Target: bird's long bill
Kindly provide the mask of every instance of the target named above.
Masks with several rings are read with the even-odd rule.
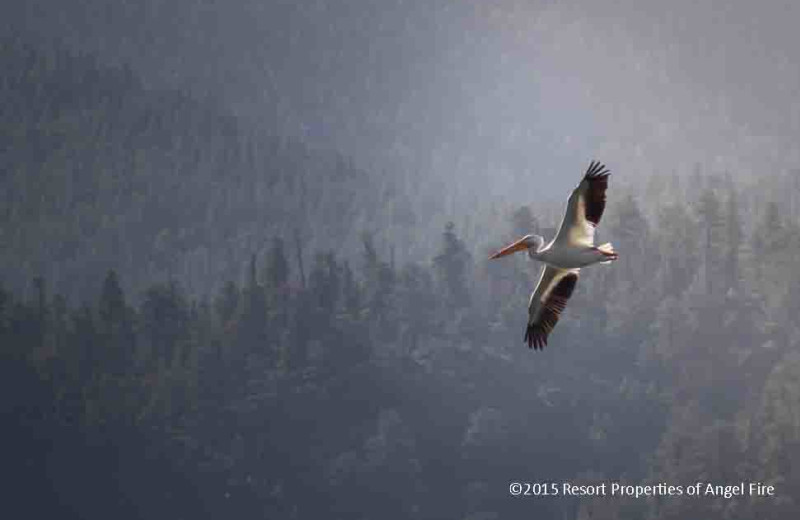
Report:
[[[525,238],[523,238],[511,244],[490,256],[490,259],[495,259],[509,255],[513,253],[526,250],[528,247],[525,241]]]

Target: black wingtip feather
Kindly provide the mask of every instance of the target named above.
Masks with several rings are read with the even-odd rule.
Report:
[[[554,329],[560,314],[566,306],[566,302],[571,296],[575,288],[578,278],[578,273],[569,273],[557,284],[550,294],[550,300],[545,310],[545,314],[538,323],[528,323],[525,334],[524,340],[532,350],[543,350],[547,345],[549,333]]]
[[[543,350],[546,340],[543,343],[541,334],[537,334],[535,326],[531,324],[529,324],[526,329],[524,341],[527,343],[529,348],[535,350]]]
[[[592,161],[584,177],[584,182],[588,183],[589,188],[587,192],[586,220],[595,226],[598,225],[604,211],[606,200],[606,193],[610,172],[603,164],[598,161]]]
[[[587,179],[594,179],[606,177],[610,174],[610,170],[607,169],[605,165],[598,161],[592,160],[586,172],[585,177]]]

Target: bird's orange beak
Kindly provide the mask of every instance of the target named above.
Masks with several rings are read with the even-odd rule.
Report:
[[[495,259],[509,255],[516,252],[527,250],[528,246],[525,242],[525,238],[523,238],[511,244],[490,256],[490,259]]]

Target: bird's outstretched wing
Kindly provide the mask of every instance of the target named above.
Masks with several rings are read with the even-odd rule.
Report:
[[[547,265],[543,270],[538,283],[531,296],[529,306],[529,319],[525,335],[525,340],[530,348],[537,349],[543,349],[547,344],[548,335],[552,332],[574,289],[579,276],[579,269],[561,269]]]
[[[606,193],[610,171],[602,164],[596,161],[592,161],[579,185],[573,191],[569,199],[564,217],[554,242],[589,247],[593,245],[595,228],[599,223],[606,205]]]

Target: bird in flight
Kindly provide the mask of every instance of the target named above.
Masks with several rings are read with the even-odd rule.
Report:
[[[594,245],[595,228],[599,223],[606,205],[606,192],[610,173],[602,163],[592,161],[582,180],[569,197],[565,214],[555,238],[546,244],[544,238],[538,235],[527,235],[492,255],[490,259],[496,259],[521,251],[527,251],[530,258],[545,264],[536,287],[531,295],[529,305],[529,318],[524,340],[532,349],[543,349],[547,344],[548,336],[556,325],[576,285],[581,268],[596,263],[607,264],[619,258],[610,242],[598,246]]]

